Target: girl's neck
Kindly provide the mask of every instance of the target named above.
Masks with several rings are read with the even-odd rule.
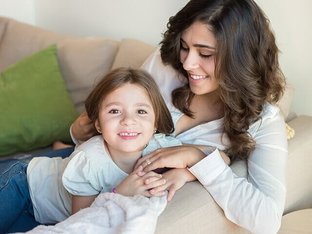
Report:
[[[132,172],[136,162],[141,157],[142,153],[142,151],[132,152],[124,152],[113,150],[108,147],[106,143],[105,144],[106,148],[110,156],[116,165],[122,170],[128,174],[129,174]]]

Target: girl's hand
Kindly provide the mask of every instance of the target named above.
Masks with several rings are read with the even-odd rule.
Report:
[[[136,169],[119,184],[115,189],[117,193],[127,196],[132,196],[140,194],[146,196],[146,197],[157,196],[161,196],[164,194],[164,190],[150,194],[149,190],[159,186],[163,185],[167,182],[166,181],[162,176],[161,174],[158,174],[152,171],[151,171],[147,173],[143,172],[143,167],[139,167]]]
[[[92,122],[89,118],[86,112],[83,112],[74,122],[71,129],[73,137],[77,140],[80,141],[85,141],[89,139],[93,136],[97,134],[97,132]]]
[[[182,187],[186,182],[188,182],[196,180],[192,173],[191,173],[186,169],[171,169],[163,174],[163,177],[166,181],[166,183],[160,186],[154,188],[149,191],[151,195],[162,193],[167,190],[168,190],[167,201],[171,201],[176,191]]]
[[[135,168],[142,166],[144,172],[148,172],[154,170],[158,168],[182,168],[191,167],[205,157],[205,154],[199,149],[194,146],[188,145],[180,145],[182,146],[171,147],[158,149],[150,154],[143,157],[138,160],[135,166]]]

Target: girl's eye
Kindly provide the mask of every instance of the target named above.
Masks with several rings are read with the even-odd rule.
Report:
[[[146,111],[142,109],[140,110],[138,110],[138,114],[147,114],[147,111]]]
[[[108,112],[108,113],[112,114],[116,114],[120,113],[120,111],[116,109],[113,109]]]

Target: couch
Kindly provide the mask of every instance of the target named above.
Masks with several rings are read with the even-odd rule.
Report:
[[[133,39],[116,40],[103,37],[75,37],[68,35],[62,35],[5,17],[0,17],[0,72],[4,70],[18,61],[53,44],[57,44],[58,54],[58,60],[67,91],[77,111],[81,112],[83,108],[83,102],[97,80],[113,68],[124,66],[139,67],[150,53],[155,50],[155,46]],[[312,233],[311,227],[312,191],[312,143],[312,116],[297,115],[290,110],[292,96],[294,92],[294,88],[289,88],[280,104],[282,111],[289,126],[293,129],[295,134],[289,141],[289,158],[287,168],[287,197],[282,225],[280,233],[309,233],[300,231],[309,228]],[[190,182],[180,189],[159,218],[156,230],[156,234],[189,233],[210,233],[223,234],[250,233],[231,222],[225,217],[223,212],[210,195],[198,182]],[[238,175],[246,176],[246,165],[242,162],[235,162],[231,167]],[[2,158],[17,157],[23,154],[8,155]],[[301,220],[300,225],[295,221],[290,220]],[[24,79],[31,79],[26,75]]]

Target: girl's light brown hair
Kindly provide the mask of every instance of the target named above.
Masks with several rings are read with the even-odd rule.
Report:
[[[96,86],[86,99],[85,103],[86,111],[89,117],[94,124],[99,115],[100,107],[102,102],[106,96],[118,88],[128,83],[138,85],[144,88],[149,96],[153,109],[155,113],[155,126],[160,133],[169,134],[173,132],[174,128],[173,122],[169,111],[162,97],[158,87],[151,75],[146,72],[142,70],[129,68],[117,68],[106,75]]]

